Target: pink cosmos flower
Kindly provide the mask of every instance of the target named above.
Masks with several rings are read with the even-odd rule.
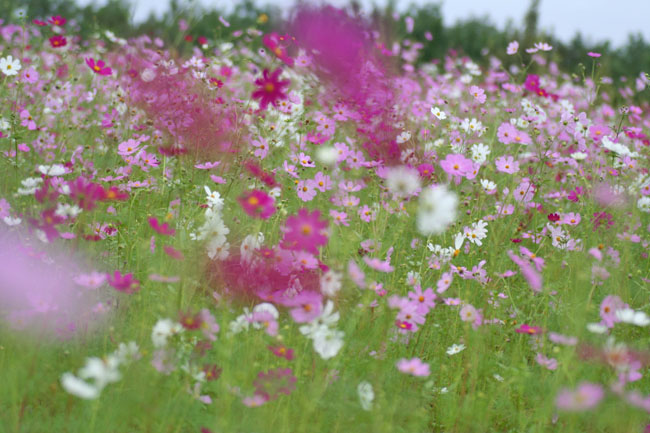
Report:
[[[623,302],[621,298],[615,295],[609,295],[602,300],[600,307],[600,315],[603,322],[608,328],[613,328],[615,323],[620,321],[616,314],[617,311],[630,307],[625,303]]]
[[[260,136],[257,140],[253,140],[251,144],[252,144],[255,149],[254,154],[256,156],[260,158],[260,159],[264,159],[267,155],[269,147],[268,144],[267,140],[261,137]]]
[[[477,86],[474,85],[470,87],[469,92],[478,103],[482,104],[486,102],[486,98],[485,91],[481,88]]]
[[[496,167],[498,171],[506,173],[511,174],[515,173],[519,171],[519,162],[514,160],[514,158],[510,155],[506,155],[500,157],[495,160]]]
[[[302,201],[307,202],[313,200],[317,193],[311,180],[302,180],[298,182],[296,187],[298,196]]]
[[[21,73],[21,80],[25,83],[33,84],[34,83],[38,81],[39,77],[39,75],[37,71],[32,67],[30,67],[26,69]]]
[[[262,325],[266,333],[271,336],[277,336],[278,332],[278,324],[277,320],[271,312],[265,311],[257,311],[252,314],[248,319],[249,322],[254,323],[258,323]]]
[[[381,272],[385,272],[389,273],[394,271],[394,267],[390,265],[390,261],[383,261],[378,258],[369,258],[368,256],[364,256],[363,259],[366,264],[371,268]]]
[[[270,104],[276,107],[279,100],[287,99],[287,96],[283,89],[290,85],[290,80],[279,80],[279,77],[282,72],[282,69],[276,69],[273,73],[269,74],[269,72],[266,68],[263,72],[263,77],[256,80],[255,84],[259,88],[252,93],[252,97],[255,99],[260,99],[260,109],[264,110]]]
[[[106,281],[106,274],[97,272],[93,272],[89,274],[81,274],[74,277],[74,282],[80,286],[90,289],[96,289],[102,286]]]
[[[275,213],[275,199],[263,191],[259,190],[252,190],[240,196],[238,200],[245,212],[249,215],[257,218],[266,219]]]
[[[448,289],[451,284],[453,280],[453,273],[449,272],[444,272],[441,276],[437,283],[437,293],[443,293]]]
[[[110,67],[106,67],[104,60],[98,60],[96,61],[92,58],[85,58],[86,63],[91,70],[98,75],[107,76],[112,74],[112,70]]]
[[[604,124],[598,124],[592,125],[589,129],[589,133],[592,139],[596,142],[600,142],[603,137],[609,136],[612,132],[608,126]]]
[[[320,315],[322,311],[322,295],[316,292],[304,290],[293,297],[293,298],[284,300],[285,305],[295,308],[290,310],[290,313],[295,322],[300,323],[307,323],[312,321]]]
[[[558,333],[550,332],[548,335],[549,340],[554,343],[564,345],[570,346],[574,346],[576,345],[578,341],[577,337],[570,336],[566,336]]]
[[[423,363],[420,359],[416,357],[417,358],[407,359],[403,358],[398,361],[396,365],[399,371],[403,373],[409,374],[414,376],[418,376],[425,377],[430,375],[430,369],[429,364]]]
[[[544,266],[545,266],[545,262],[543,258],[539,257],[535,254],[533,253],[525,247],[521,246],[520,248],[520,252],[521,254],[526,256],[529,260],[533,262],[538,272],[541,272]]]
[[[466,304],[461,308],[459,313],[462,321],[471,322],[474,328],[476,328],[482,324],[482,316],[480,312],[476,308],[469,304]]]
[[[535,360],[539,365],[544,367],[548,369],[549,370],[556,370],[558,366],[558,362],[557,359],[553,358],[549,358],[545,356],[541,353],[537,353]]]
[[[333,188],[332,182],[330,176],[326,175],[325,176],[322,172],[318,172],[313,179],[312,184],[315,188],[322,192],[325,192]]]
[[[596,52],[588,52],[587,55],[593,58],[597,58],[601,57],[601,54]]]
[[[508,55],[513,55],[517,53],[519,46],[519,45],[518,41],[513,41],[509,43],[507,47],[507,51],[506,51]]]
[[[292,249],[302,249],[318,255],[318,247],[326,244],[328,239],[324,232],[327,228],[328,224],[327,220],[320,220],[320,210],[315,210],[311,213],[305,208],[298,210],[298,214],[287,218],[284,229],[284,236],[282,242],[285,248]]]
[[[199,317],[201,321],[201,325],[200,328],[205,338],[210,341],[216,341],[216,334],[219,332],[220,328],[216,321],[214,317],[209,310],[204,308],[199,313]]]
[[[429,310],[435,308],[435,300],[437,297],[431,288],[427,288],[424,292],[419,284],[414,287],[414,291],[410,291],[408,294],[408,298],[418,305],[418,313],[425,315],[429,312]]]
[[[447,174],[454,177],[457,183],[459,183],[461,177],[464,177],[473,170],[473,163],[471,159],[467,159],[461,154],[448,154],[445,159],[440,162],[440,165]]]
[[[542,276],[531,266],[529,262],[521,258],[517,255],[510,249],[507,253],[511,260],[516,263],[519,267],[522,274],[527,281],[534,292],[540,292],[542,289]]]
[[[23,126],[27,127],[29,131],[30,130],[34,130],[38,128],[33,118],[29,112],[28,110],[21,110],[20,114],[21,124]]]
[[[556,404],[559,409],[567,411],[581,411],[591,409],[597,406],[604,397],[604,391],[601,385],[584,382],[583,381],[574,391],[566,388],[561,390],[556,397]]]
[[[330,212],[330,216],[333,220],[336,225],[340,225],[349,226],[349,222],[347,220],[347,213],[343,212],[340,212],[333,209],[331,209]]]
[[[365,205],[358,210],[358,214],[361,220],[365,222],[370,222],[375,220],[376,218],[376,211],[368,206],[369,205]]]
[[[497,136],[500,142],[504,144],[509,144],[513,142],[515,134],[518,132],[515,126],[508,122],[504,122],[498,127],[497,132]]]

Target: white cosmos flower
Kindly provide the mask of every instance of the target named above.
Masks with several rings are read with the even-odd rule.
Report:
[[[65,391],[71,394],[84,399],[94,399],[98,397],[101,391],[97,387],[82,380],[71,373],[67,372],[62,375],[61,380],[61,384]]]
[[[407,131],[405,131],[401,133],[396,137],[396,142],[401,144],[407,142],[411,137],[411,133]]]
[[[314,350],[320,355],[322,359],[328,359],[337,355],[343,345],[343,340],[344,332],[335,329],[331,329],[327,327],[321,327],[313,336],[313,342]]]
[[[208,201],[208,205],[213,209],[219,211],[223,208],[224,203],[223,199],[218,191],[211,191],[208,186],[204,186],[206,194],[206,200]]]
[[[431,110],[431,112],[437,119],[442,120],[446,119],[447,117],[446,113],[439,108],[437,107],[432,107]]]
[[[320,280],[320,284],[321,292],[328,297],[332,297],[336,295],[341,288],[342,274],[331,269],[321,276]]]
[[[66,173],[65,167],[63,165],[59,164],[55,164],[51,165],[39,165],[38,168],[39,172],[40,172],[45,175],[50,176],[60,176]]]
[[[645,312],[641,311],[636,311],[629,308],[622,309],[616,310],[615,314],[618,319],[622,322],[638,326],[643,327],[650,325],[650,318]]]
[[[19,71],[20,71],[22,67],[19,59],[15,59],[10,55],[4,58],[0,58],[0,70],[4,75],[9,76],[17,75]]]
[[[637,202],[637,208],[643,212],[650,212],[650,197],[642,197]]]
[[[403,166],[400,166],[389,169],[386,179],[386,184],[390,192],[397,196],[404,197],[408,197],[417,191],[420,187],[420,178],[416,170]]]
[[[118,358],[114,355],[110,355],[104,359],[93,357],[87,359],[86,364],[79,372],[79,377],[88,380],[93,380],[97,388],[102,389],[108,384],[119,381],[121,375],[118,369],[120,363]]]
[[[153,343],[156,348],[158,348],[166,346],[169,337],[183,331],[182,325],[169,319],[161,319],[156,322],[153,328],[151,337]]]
[[[445,185],[440,185],[424,189],[420,195],[419,206],[417,218],[417,226],[420,233],[426,236],[434,234],[439,234],[445,231],[451,223],[455,221],[458,201],[457,195],[453,192],[448,190]]]
[[[615,143],[610,140],[609,137],[603,137],[601,141],[602,145],[607,149],[615,153],[620,156],[635,156],[636,153],[631,152],[628,147],[620,143]]]
[[[362,409],[367,411],[371,410],[375,394],[372,386],[368,381],[364,381],[359,383],[357,387],[357,391]]]
[[[602,334],[606,333],[608,329],[605,325],[598,323],[588,323],[586,326],[588,331],[597,334]]]
[[[465,349],[465,345],[463,344],[454,344],[448,348],[446,352],[449,356],[454,355],[460,352]]]

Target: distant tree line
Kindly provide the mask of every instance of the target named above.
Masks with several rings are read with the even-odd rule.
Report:
[[[610,42],[588,43],[579,33],[569,42],[560,41],[552,35],[538,31],[538,12],[540,0],[532,0],[520,28],[511,23],[499,30],[487,17],[466,19],[449,26],[444,25],[440,4],[412,5],[407,9],[414,22],[412,30],[409,34],[404,19],[394,19],[395,0],[390,0],[386,6],[373,8],[368,18],[389,37],[404,38],[424,44],[418,61],[425,62],[443,58],[452,49],[481,63],[487,62],[491,53],[499,56],[507,65],[519,62],[517,56],[505,57],[505,48],[510,41],[519,40],[521,51],[538,41],[546,41],[554,47],[552,52],[544,54],[557,63],[562,71],[580,75],[582,68],[590,72],[593,59],[587,56],[587,52],[597,52],[603,54],[597,61],[600,65],[600,74],[613,78],[616,83],[624,84],[625,77],[634,79],[644,72],[650,72],[650,41],[646,41],[641,34],[630,34],[627,43],[619,48],[612,47]],[[257,5],[254,0],[239,1],[228,13],[216,8],[206,9],[192,0],[169,0],[169,6],[161,16],[151,15],[143,22],[134,24],[131,18],[132,4],[127,0],[108,0],[103,6],[95,5],[79,6],[72,0],[0,0],[0,9],[3,13],[2,20],[15,22],[19,21],[18,11],[24,11],[24,19],[44,18],[55,15],[61,15],[74,22],[81,37],[85,38],[101,30],[110,30],[120,37],[126,38],[145,33],[172,42],[181,49],[189,49],[196,39],[201,36],[211,39],[229,40],[233,29],[245,30],[254,27],[266,33],[274,28],[281,31],[282,12],[278,7]],[[349,10],[353,13],[361,13],[357,0],[350,0]],[[185,19],[189,27],[186,32],[179,31],[179,19]],[[219,22],[220,16],[231,25],[227,28]]]

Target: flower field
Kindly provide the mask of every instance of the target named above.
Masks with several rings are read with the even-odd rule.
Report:
[[[232,28],[223,17],[217,24],[229,40],[187,37],[189,51],[147,34],[127,40],[106,30],[85,41],[63,15],[0,25],[0,432],[168,433],[271,432],[650,432],[650,105],[648,76],[633,77],[619,89],[599,73],[600,53],[585,52],[583,76],[558,70],[551,45],[510,43],[481,66],[454,52],[432,63],[417,62],[423,44],[393,39],[339,9],[302,7],[275,32]]]

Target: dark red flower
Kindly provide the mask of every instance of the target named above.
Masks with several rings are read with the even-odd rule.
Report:
[[[556,213],[552,213],[547,216],[547,217],[550,222],[556,222],[560,220],[560,216]]]
[[[289,395],[295,388],[296,377],[293,374],[291,369],[286,368],[278,368],[267,371],[266,373],[260,372],[257,379],[254,382],[255,390],[255,394],[265,397],[268,400],[272,400],[277,398],[281,394]]]
[[[287,99],[287,95],[284,93],[284,89],[289,86],[290,82],[289,80],[279,80],[279,77],[282,72],[282,69],[276,69],[273,73],[269,74],[269,72],[266,68],[263,72],[263,77],[256,80],[255,83],[259,88],[252,93],[252,97],[256,99],[260,99],[260,109],[265,109],[270,104],[277,108],[277,101]]]
[[[195,330],[200,328],[203,322],[200,313],[193,314],[188,312],[184,312],[180,314],[179,323],[186,329],[191,330]]]
[[[205,364],[202,371],[205,373],[205,380],[207,381],[211,381],[216,380],[220,377],[222,370],[223,369],[219,368],[216,364]]]

